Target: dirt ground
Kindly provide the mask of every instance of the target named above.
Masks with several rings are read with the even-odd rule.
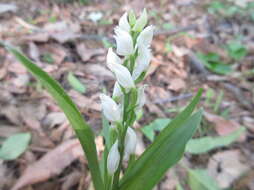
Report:
[[[249,0],[223,1],[224,8],[218,1],[208,0],[201,1],[195,0],[144,0],[122,1],[102,0],[92,1],[86,4],[61,0],[55,1],[46,0],[38,1],[25,0],[21,1],[0,1],[0,39],[19,47],[30,58],[59,82],[73,99],[80,109],[85,119],[99,135],[101,127],[101,118],[99,94],[104,90],[112,91],[114,80],[112,73],[106,68],[105,61],[108,47],[114,46],[113,30],[122,14],[126,11],[133,9],[139,14],[145,7],[148,11],[150,23],[156,27],[155,37],[152,43],[153,56],[148,76],[144,82],[149,86],[146,91],[147,95],[147,103],[144,109],[143,118],[134,125],[139,132],[139,143],[137,151],[139,155],[151,141],[140,130],[157,118],[173,118],[190,100],[200,87],[205,89],[199,106],[204,108],[204,117],[199,130],[195,135],[196,138],[207,136],[216,137],[224,137],[242,127],[246,129],[239,138],[229,145],[219,147],[201,154],[194,154],[187,152],[179,164],[171,169],[156,188],[158,190],[175,190],[179,182],[186,190],[190,189],[190,175],[186,168],[206,170],[215,181],[221,189],[246,190],[254,190],[254,45],[254,7]],[[0,145],[8,137],[17,133],[26,132],[31,134],[31,141],[25,152],[17,158],[12,160],[0,160],[0,190],[6,190],[52,190],[76,190],[91,189],[91,179],[82,150],[67,120],[52,98],[43,88],[12,55],[0,47]],[[74,89],[69,77],[70,73],[84,85],[86,91],[82,92]],[[98,135],[96,142],[99,151],[103,151],[103,139]],[[7,11],[1,9],[3,2],[13,6]]]

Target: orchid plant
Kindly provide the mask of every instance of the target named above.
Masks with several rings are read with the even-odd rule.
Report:
[[[146,85],[141,84],[145,77],[152,57],[151,46],[154,30],[153,26],[147,26],[148,17],[145,9],[137,19],[133,11],[124,13],[114,31],[115,32],[116,50],[109,48],[107,55],[106,65],[114,74],[116,80],[114,87],[112,97],[105,94],[100,95],[103,117],[103,127],[102,132],[105,144],[105,150],[100,158],[97,154],[95,139],[95,135],[91,128],[86,122],[76,106],[60,85],[45,72],[38,67],[29,59],[16,49],[2,42],[0,44],[16,56],[16,57],[45,87],[54,98],[69,120],[84,150],[93,181],[94,190],[150,190],[159,182],[168,169],[178,162],[184,153],[185,146],[188,141],[193,135],[200,122],[202,114],[202,109],[192,114],[201,96],[202,90],[199,90],[197,94],[186,108],[170,122],[167,126],[146,149],[140,156],[136,156],[137,135],[133,127],[146,101],[145,93]]]

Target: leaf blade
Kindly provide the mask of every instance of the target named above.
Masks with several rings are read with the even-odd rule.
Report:
[[[186,147],[186,152],[193,154],[199,154],[206,153],[209,151],[220,147],[227,146],[234,142],[245,130],[243,127],[228,135],[220,137],[209,137],[211,136],[195,139],[191,139],[188,143]]]
[[[173,120],[169,124],[161,133],[155,140],[140,157],[127,172],[120,182],[120,190],[126,190],[130,189],[135,190],[144,189],[148,190],[152,189],[155,184],[159,181],[168,168],[175,164],[181,157],[184,151],[185,145],[187,140],[191,137],[199,123],[201,119],[202,111],[199,111],[190,117],[197,122],[187,122],[190,115],[194,109],[200,98],[203,90],[200,90],[197,95],[185,110]],[[181,135],[185,135],[185,140],[181,143],[175,143]],[[189,129],[189,133],[184,133],[185,129]],[[191,124],[191,127],[187,128],[188,124]],[[182,124],[187,123],[184,125]],[[165,163],[162,162],[165,161]]]

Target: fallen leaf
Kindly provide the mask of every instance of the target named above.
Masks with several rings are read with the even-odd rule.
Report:
[[[67,119],[64,113],[62,112],[52,112],[48,114],[44,120],[44,122],[43,123],[51,128],[57,125],[60,125],[66,122],[67,120]]]
[[[81,44],[78,44],[76,48],[77,48],[77,51],[83,61],[86,62],[90,60],[93,56],[101,55],[105,53],[105,51],[104,50],[99,48],[93,49],[87,48],[85,44],[83,43],[79,43]]]
[[[180,78],[175,78],[170,80],[170,84],[168,88],[171,90],[178,92],[181,90],[185,89],[186,88],[186,84],[184,80]]]
[[[27,35],[21,37],[20,40],[26,42],[26,41],[41,42],[47,42],[49,39],[50,35],[48,33],[44,32],[39,32],[41,33],[34,33]]]
[[[214,155],[209,159],[208,168],[208,173],[214,178],[215,178],[218,184],[221,188],[227,188],[231,186],[232,182],[233,182],[249,170],[250,168],[246,163],[246,159],[245,161],[242,155],[244,155],[238,150],[227,150],[229,151],[219,152]]]
[[[86,66],[82,67],[84,68],[84,72],[88,74],[92,74],[91,73],[97,77],[102,79],[104,80],[108,79],[113,80],[114,78],[114,76],[107,68],[100,64],[88,64],[90,63],[84,65]]]
[[[6,165],[6,163],[5,165],[3,160],[0,160],[0,189],[6,189],[4,188],[9,187],[13,180],[12,172],[9,167],[8,169]]]
[[[79,180],[81,179],[82,175],[80,172],[76,171],[73,172],[68,175],[69,176],[64,177],[64,178],[61,190],[70,190],[71,188],[72,187],[77,184],[78,184]]]
[[[32,58],[34,61],[39,62],[40,60],[40,52],[38,48],[35,43],[31,42],[30,41],[28,45],[29,45],[28,53],[31,59]]]
[[[60,174],[63,170],[65,168],[71,164],[74,161],[80,157],[83,156],[83,151],[81,146],[78,140],[74,139],[75,140],[69,140],[61,144],[52,150],[47,153],[40,159],[34,163],[28,166],[25,170],[12,189],[13,190],[17,190],[25,186],[45,181],[52,177]]]
[[[248,116],[244,116],[243,119],[243,125],[247,127],[248,129],[254,133],[254,118]]]
[[[18,74],[20,75],[16,75],[18,76],[12,81],[15,86],[19,88],[24,87],[26,87],[29,82],[30,78],[28,74]]]
[[[69,94],[73,99],[76,104],[80,107],[85,109],[89,109],[97,111],[101,111],[101,105],[98,103],[85,96],[74,90],[70,90]]]
[[[210,122],[214,124],[215,129],[217,133],[221,136],[229,135],[231,133],[237,130],[241,127],[239,123],[236,122],[231,120],[227,120],[220,116],[216,115],[206,112],[205,111],[204,115],[206,119]],[[244,133],[240,136],[239,140],[241,141],[244,141],[246,137],[246,133]]]

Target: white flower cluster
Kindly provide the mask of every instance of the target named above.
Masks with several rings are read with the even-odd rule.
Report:
[[[137,87],[137,83],[143,80],[149,66],[152,56],[150,46],[153,36],[154,26],[149,26],[145,27],[147,23],[147,13],[145,9],[138,19],[136,19],[134,12],[126,13],[120,18],[118,27],[116,25],[114,38],[115,38],[117,47],[115,54],[112,48],[109,48],[107,56],[107,66],[113,73],[116,79],[112,98],[104,94],[100,96],[102,107],[102,111],[104,115],[118,131],[118,133],[125,131],[124,148],[124,160],[128,161],[130,155],[135,153],[137,139],[135,131],[131,127],[134,121],[129,121],[131,118],[136,117],[136,113],[141,110],[145,103],[145,85],[143,86]],[[119,146],[119,141],[121,140],[116,139],[111,148],[108,155],[107,168],[110,175],[114,174],[118,167],[120,159]],[[123,128],[127,130],[123,130],[119,129],[119,126]],[[126,105],[126,97],[129,97]],[[128,113],[126,110],[128,105]]]

